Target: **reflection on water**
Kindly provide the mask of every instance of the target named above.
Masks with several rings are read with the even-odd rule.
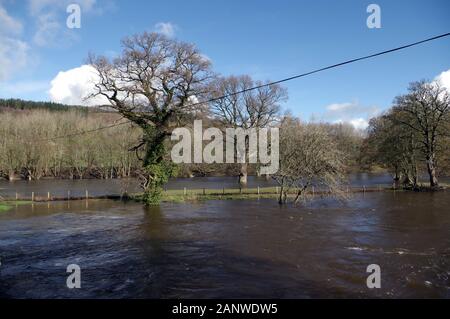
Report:
[[[116,179],[104,180],[92,179],[90,180],[50,180],[28,181],[19,181],[9,182],[4,180],[0,180],[0,196],[14,198],[16,193],[25,198],[30,198],[33,191],[36,196],[41,196],[46,197],[49,191],[53,197],[66,197],[69,191],[72,196],[83,197],[87,189],[91,196],[119,195],[125,192],[132,193],[141,191],[139,187],[136,179]],[[206,177],[180,178],[172,179],[166,186],[167,189],[182,189],[185,187],[188,189],[200,189],[205,188],[210,189],[235,188],[239,187],[237,177],[225,176],[227,177]],[[348,182],[350,186],[357,187],[363,186],[388,185],[392,185],[392,178],[389,174],[383,173],[360,173],[356,174],[351,174],[348,178]],[[250,176],[248,179],[248,187],[265,187],[277,185],[273,179],[267,179],[263,177]],[[440,178],[440,181],[450,183],[450,178]],[[426,179],[422,180],[426,183]]]
[[[46,203],[15,207],[12,211],[0,214],[0,297],[52,298],[56,297],[77,298],[83,297],[102,298],[145,298],[168,297],[180,298],[263,297],[287,298],[310,297],[450,297],[450,193],[407,193],[406,192],[357,194],[350,202],[338,203],[330,199],[318,199],[306,205],[295,207],[279,207],[274,200],[236,201],[212,201],[184,204],[167,204],[147,210],[137,203],[102,200],[81,201]],[[66,289],[66,266],[72,263],[80,265],[82,273],[82,289]],[[382,288],[373,290],[366,288],[366,266],[373,263],[381,265]]]

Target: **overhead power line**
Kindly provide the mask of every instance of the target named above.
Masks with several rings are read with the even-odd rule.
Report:
[[[204,101],[195,103],[187,106],[192,107],[220,100],[226,98],[241,94],[254,90],[278,84],[314,74],[327,70],[339,67],[345,65],[372,58],[383,55],[402,50],[436,40],[442,38],[450,36],[450,32],[448,32],[409,44],[379,52],[338,63],[293,76],[272,82],[266,83],[256,86],[238,91],[234,92]],[[129,121],[114,124],[107,126],[96,128],[97,129],[83,131],[63,136],[59,136],[47,139],[48,140],[58,139],[71,137],[110,128],[121,125],[126,124],[132,122],[128,120]]]
[[[310,75],[330,69],[338,67],[363,60],[372,58],[386,54],[401,50],[415,46],[441,38],[449,36],[450,32],[436,36],[399,47],[360,57],[349,60],[328,66],[317,69],[304,73],[279,80],[272,82],[267,83],[225,95],[215,98],[209,100],[205,102],[199,102],[191,106],[202,104],[219,100],[225,98],[240,94],[257,89],[289,81]]]

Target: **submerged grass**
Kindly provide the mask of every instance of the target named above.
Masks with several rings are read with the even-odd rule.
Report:
[[[31,202],[27,201],[0,201],[0,212],[5,212],[13,208],[14,206],[19,205],[29,204]]]
[[[207,195],[199,194],[192,194],[188,195],[164,195],[162,199],[163,202],[176,202],[195,201],[218,200],[239,200],[248,199],[269,198],[277,198],[278,194],[259,194],[261,195],[255,194],[205,194]]]

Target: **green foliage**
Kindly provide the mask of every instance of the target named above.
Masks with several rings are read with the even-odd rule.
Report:
[[[166,161],[160,161],[162,162],[147,165],[144,169],[148,172],[149,178],[149,182],[147,187],[143,195],[143,200],[146,205],[158,205],[160,202],[162,197],[163,187],[169,180],[169,178],[175,175],[177,169],[176,165],[170,162]]]

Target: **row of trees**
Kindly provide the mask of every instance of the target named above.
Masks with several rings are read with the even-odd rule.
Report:
[[[76,134],[115,123],[119,118],[117,114],[107,113],[71,111],[55,111],[35,110],[33,111],[8,111],[0,112],[0,178],[13,179],[19,178],[36,180],[47,177],[75,179],[90,178],[112,178],[132,176],[138,176],[140,169],[140,162],[135,152],[129,152],[138,144],[142,137],[139,129],[130,124],[115,126],[107,129],[84,134]],[[345,166],[347,170],[355,167],[359,154],[359,146],[362,141],[362,135],[351,126],[344,124],[325,124],[317,124],[333,142],[336,147],[345,156]],[[178,165],[178,176],[196,176],[219,175],[238,176],[242,180],[242,166],[245,165],[245,169],[250,174],[259,174],[258,164],[247,164],[193,163]],[[229,126],[221,120],[214,119],[208,114],[198,115],[193,118],[202,118],[205,127],[216,127],[224,131]],[[276,125],[281,124],[283,132],[288,121],[294,121],[293,116],[285,116]],[[349,149],[349,145],[356,146],[356,150]],[[189,128],[192,121],[185,126]],[[138,155],[142,157],[142,151]]]
[[[395,182],[409,188],[417,189],[420,174],[424,169],[428,175],[430,188],[438,188],[438,175],[439,167],[445,167],[450,158],[450,97],[448,92],[440,83],[421,81],[411,83],[407,94],[399,96],[395,99],[393,107],[383,115],[371,119],[367,138],[364,143],[364,149],[367,161],[381,165],[387,168],[393,173]]]
[[[88,109],[87,107],[79,106],[71,106],[59,103],[52,102],[46,101],[30,101],[19,99],[0,99],[0,108],[18,110],[33,110],[38,109],[55,110],[72,110],[76,108],[82,110],[87,111]]]
[[[42,110],[23,112],[0,112],[0,176],[10,179],[21,178],[35,180],[45,177],[75,178],[79,179],[91,177],[104,178],[126,177],[132,175],[141,165],[134,154],[129,151],[135,144],[141,133],[129,124],[117,126],[107,130],[102,130],[86,134],[73,134],[95,129],[107,123],[112,123],[118,119],[118,115],[95,113],[89,114],[77,111],[54,112]],[[52,139],[59,136],[67,136],[69,137]]]
[[[168,138],[174,126],[186,125],[194,116],[206,116],[224,126],[244,129],[280,126],[280,106],[287,98],[287,90],[278,85],[254,81],[248,76],[239,76],[221,77],[212,72],[210,61],[192,45],[167,38],[158,33],[144,33],[123,39],[122,45],[123,50],[120,56],[112,60],[107,57],[90,55],[88,63],[97,71],[99,76],[93,96],[102,96],[109,102],[109,106],[141,129],[142,137],[134,149],[142,156],[141,160],[143,169],[140,173],[141,184],[144,190],[144,201],[148,204],[157,204],[160,199],[162,187],[175,172],[174,166],[170,161],[168,149]],[[313,138],[305,133],[296,143],[305,138],[310,139],[316,143],[323,143],[326,129],[322,127]],[[247,180],[248,164],[240,163],[239,182],[244,185]],[[289,182],[291,187],[299,183],[298,175],[295,182]],[[324,177],[322,181],[331,181],[329,177]],[[341,145],[349,145],[341,140]],[[312,173],[319,173],[316,168]],[[339,145],[332,144],[333,149]],[[300,158],[300,154],[292,154]]]

